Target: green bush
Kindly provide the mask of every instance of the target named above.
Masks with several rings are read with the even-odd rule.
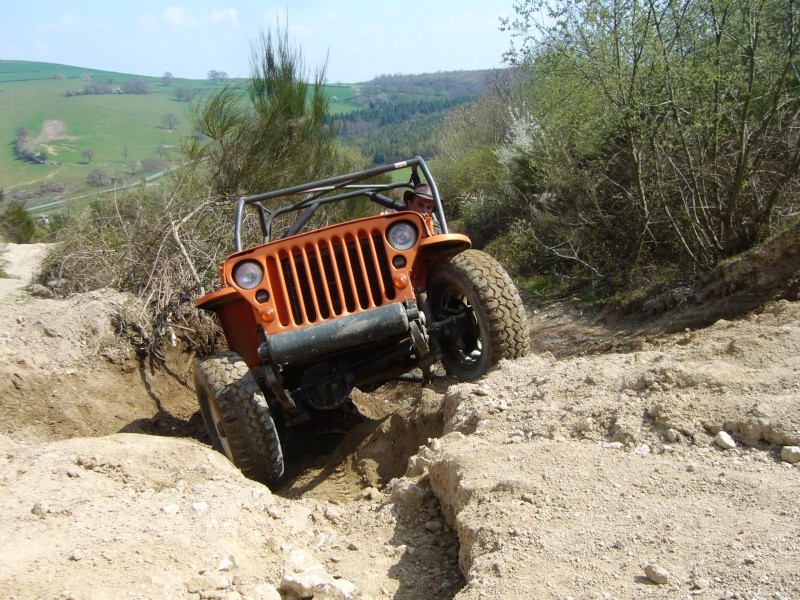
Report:
[[[508,56],[528,77],[523,85],[524,107],[513,110],[507,137],[497,153],[509,189],[496,201],[517,207],[516,193],[526,198],[531,211],[530,227],[549,256],[553,273],[575,273],[575,265],[607,289],[636,287],[665,273],[684,278],[710,270],[721,260],[754,246],[799,210],[800,177],[800,102],[795,67],[800,50],[797,6],[778,0],[766,0],[755,5],[745,0],[706,0],[681,4],[680,11],[667,1],[616,3],[609,0],[554,0],[545,5],[553,19],[542,21],[536,18],[544,2],[528,0],[516,4],[517,18],[506,22],[518,42]],[[547,267],[532,251],[531,263]]]
[[[37,232],[35,221],[30,215],[21,203],[11,202],[0,216],[0,233],[5,240],[19,244],[31,243],[35,240]]]

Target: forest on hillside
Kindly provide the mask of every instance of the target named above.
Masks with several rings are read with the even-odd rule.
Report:
[[[376,165],[401,159],[410,156],[418,155],[429,158],[435,155],[435,133],[441,125],[447,112],[474,98],[466,97],[459,97],[451,99],[418,100],[375,102],[368,108],[338,116],[335,121],[342,141],[358,149]]]
[[[498,80],[506,76],[507,69],[462,71],[432,73],[417,75],[382,75],[365,84],[359,84],[359,94],[354,100],[360,109],[350,112],[336,115],[333,119],[342,140],[360,151],[375,164],[394,161],[405,157],[419,155],[428,158],[435,156],[435,136],[447,113],[456,107],[476,99],[486,92]]]

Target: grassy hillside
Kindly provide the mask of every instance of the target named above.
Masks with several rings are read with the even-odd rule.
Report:
[[[100,170],[110,179],[137,178],[159,170],[159,159],[171,149],[178,147],[191,130],[187,111],[191,103],[177,100],[176,92],[191,90],[196,101],[219,86],[209,80],[172,79],[168,85],[159,77],[150,77],[49,63],[0,60],[0,189],[4,190],[6,200],[23,202],[30,208],[93,191],[86,182],[90,175]],[[389,156],[398,151],[396,142],[391,148],[381,149],[382,144],[391,142],[392,136],[375,134],[374,129],[391,126],[399,131],[396,122],[386,122],[380,107],[423,102],[427,99],[479,94],[486,72],[455,72],[430,75],[382,77],[359,85],[340,84],[326,86],[332,114],[344,114],[361,111],[357,119],[361,132],[372,131],[365,152],[367,156]],[[27,131],[27,138],[47,159],[44,165],[19,160],[15,152],[17,132]],[[134,79],[146,82],[153,92],[144,94],[122,93],[83,94],[88,83],[122,91]],[[402,153],[409,155],[421,153],[426,140],[408,139],[407,127],[402,137],[417,148],[414,152],[402,147]],[[174,127],[169,129],[165,115],[173,115]],[[363,139],[348,140],[358,146]]]
[[[49,200],[55,195],[76,193],[84,188],[89,172],[100,167],[111,177],[140,170],[142,162],[150,159],[155,163],[163,150],[178,146],[182,137],[191,133],[185,111],[189,104],[175,99],[175,91],[183,86],[205,92],[215,86],[209,81],[175,79],[167,86],[160,79],[45,63],[2,61],[0,65],[0,186],[9,198],[24,201],[30,206]],[[133,79],[145,80],[154,91],[148,94],[66,95],[82,91],[88,82],[80,79],[88,74],[90,82],[121,87]],[[16,158],[14,147],[19,128],[27,130],[29,138],[48,154],[47,164],[33,164]],[[178,124],[171,130],[164,124],[164,115],[174,114]],[[86,150],[92,153],[91,159],[83,154]],[[39,193],[44,185],[45,193]]]
[[[21,61],[0,61],[0,189],[4,189],[7,199],[25,202],[29,208],[63,197],[86,193],[89,174],[99,168],[111,178],[146,175],[148,165],[153,171],[164,152],[179,146],[183,138],[191,133],[187,110],[191,104],[176,99],[176,90],[191,89],[197,98],[219,87],[210,81],[175,78],[167,85],[158,77],[149,77],[56,64]],[[83,91],[87,83],[108,84],[119,89],[135,78],[145,81],[154,92],[146,94],[116,94],[68,95]],[[327,87],[333,113],[346,113],[357,109],[358,88],[346,85]],[[47,164],[36,164],[20,160],[14,151],[19,128],[24,128],[39,150],[47,152]],[[170,113],[178,123],[171,131],[165,123],[165,117]]]
[[[0,60],[0,83],[58,79],[62,78],[76,80],[80,80],[81,75],[90,74],[96,79],[101,78],[120,78],[132,77],[132,75],[115,72],[89,69],[61,64],[26,61],[16,61]]]

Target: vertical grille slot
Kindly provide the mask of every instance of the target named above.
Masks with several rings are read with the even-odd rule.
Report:
[[[267,273],[279,321],[282,326],[301,326],[380,306],[396,296],[382,231],[359,230],[356,234],[351,233],[303,242],[303,245],[285,245],[266,259]]]

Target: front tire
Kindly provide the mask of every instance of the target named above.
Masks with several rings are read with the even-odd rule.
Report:
[[[264,395],[246,363],[235,352],[223,352],[200,362],[195,367],[194,376],[199,405],[213,447],[224,455],[240,469],[245,476],[271,487],[279,482],[284,472],[283,454],[277,430]]]
[[[481,251],[469,249],[439,264],[429,279],[428,292],[435,322],[450,319],[438,339],[442,353],[442,362],[448,374],[463,380],[473,380],[482,376],[501,359],[512,359],[528,355],[530,344],[527,316],[518,291],[511,278],[496,259]]]

